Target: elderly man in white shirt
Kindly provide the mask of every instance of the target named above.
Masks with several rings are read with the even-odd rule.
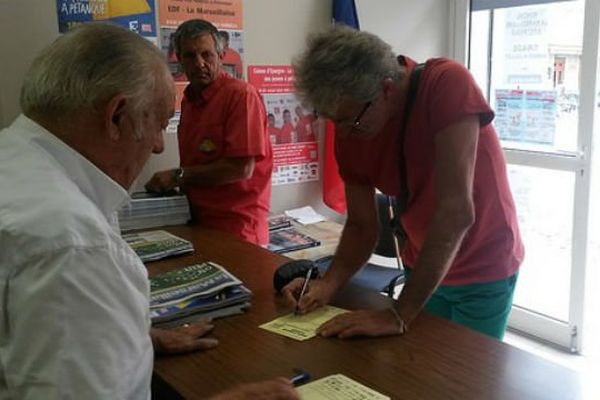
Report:
[[[22,115],[8,128],[0,132],[0,302],[0,399],[55,399],[62,398],[101,399],[149,399],[154,347],[155,352],[174,353],[210,348],[217,345],[217,340],[203,337],[213,326],[206,321],[168,331],[151,329],[149,315],[149,286],[145,267],[120,236],[114,212],[128,199],[127,191],[152,152],[163,151],[163,131],[173,113],[175,94],[172,79],[158,49],[134,33],[109,24],[86,24],[59,38],[36,59],[26,76],[21,95]],[[222,394],[218,398],[298,398],[289,381],[282,378],[255,384],[242,385]]]

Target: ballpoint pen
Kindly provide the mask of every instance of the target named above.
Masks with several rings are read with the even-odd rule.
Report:
[[[311,378],[311,374],[306,371],[299,369],[294,369],[295,375],[290,379],[292,384],[295,386],[298,386],[307,383]]]
[[[310,267],[307,271],[307,273],[305,277],[305,280],[301,289],[301,291],[299,295],[294,313],[294,315],[298,315],[299,313],[299,303],[306,290],[308,286],[309,281],[313,271],[313,267]]]

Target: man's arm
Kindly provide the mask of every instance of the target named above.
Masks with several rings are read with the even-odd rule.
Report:
[[[466,232],[474,222],[473,181],[479,131],[479,116],[470,116],[460,120],[437,133],[435,139],[435,159],[434,163],[436,206],[423,246],[415,265],[410,279],[404,288],[398,301],[397,310],[403,320],[408,324],[416,317],[446,275],[454,259]]]
[[[369,258],[377,241],[379,229],[374,187],[351,184],[346,184],[346,195],[348,211],[348,217],[342,233],[339,245],[330,267],[322,279],[312,282],[309,286],[309,290],[302,298],[299,304],[299,312],[308,312],[328,303],[333,294],[350,279],[350,278]],[[295,307],[297,298],[302,286],[304,278],[297,278],[285,287],[282,291],[288,303]]]
[[[230,157],[220,159],[208,164],[192,166],[184,168],[182,179],[178,182],[176,174],[176,169],[172,169],[158,172],[154,174],[150,181],[145,184],[146,190],[154,192],[163,192],[168,191],[178,186],[188,185],[211,186],[227,184],[251,178],[254,171],[255,163],[254,157]]]
[[[474,219],[474,212],[472,196],[472,186],[479,128],[477,116],[463,119],[439,132],[435,140],[435,164],[434,168],[435,178],[436,208],[422,249],[410,280],[406,283],[395,310],[362,310],[341,314],[319,327],[317,333],[325,337],[334,336],[345,338],[355,336],[383,336],[403,333],[408,325],[418,314],[446,274],[455,256],[463,237]]]

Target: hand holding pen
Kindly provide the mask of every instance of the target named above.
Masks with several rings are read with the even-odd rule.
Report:
[[[299,305],[300,301],[304,295],[308,286],[309,281],[312,275],[314,267],[310,267],[307,271],[304,282],[303,284],[298,298],[296,304],[294,315],[298,315],[300,312]]]

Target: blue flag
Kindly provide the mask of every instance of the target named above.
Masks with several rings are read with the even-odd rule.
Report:
[[[333,17],[334,23],[343,24],[347,25],[353,28],[358,30],[360,29],[356,7],[354,0],[333,0]]]

